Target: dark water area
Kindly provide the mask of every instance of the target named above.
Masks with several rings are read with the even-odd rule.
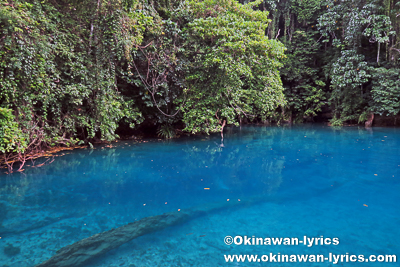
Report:
[[[320,254],[391,255],[400,255],[400,128],[375,128],[369,129],[354,127],[333,128],[320,125],[304,125],[289,127],[248,126],[226,129],[223,142],[220,135],[185,137],[169,141],[148,138],[145,142],[125,141],[113,143],[111,147],[100,146],[90,149],[65,152],[52,163],[39,168],[26,167],[24,173],[0,174],[0,266],[33,266],[47,260],[63,247],[95,234],[150,216],[198,207],[207,207],[210,203],[241,202],[248,204],[230,206],[193,219],[185,223],[137,238],[120,247],[92,260],[87,266],[260,266],[268,264],[280,266],[334,266],[331,262],[301,263],[225,262],[224,255],[245,254],[260,255],[273,253],[290,254]],[[315,245],[310,247],[302,245],[225,245],[224,236],[285,237],[301,239],[305,236],[331,238],[337,237],[341,242],[337,245]],[[336,266],[399,266],[398,263],[372,262],[339,262]]]

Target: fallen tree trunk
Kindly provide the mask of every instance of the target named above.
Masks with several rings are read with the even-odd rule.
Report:
[[[147,217],[120,227],[104,232],[97,234],[72,244],[61,249],[52,257],[48,260],[34,267],[78,267],[83,265],[92,259],[97,258],[111,250],[116,248],[138,237],[161,230],[170,226],[178,225],[200,216],[204,216],[211,213],[229,208],[250,205],[271,200],[269,196],[261,195],[249,198],[245,201],[228,201],[224,202],[210,203],[182,211],[170,212],[155,216]],[[309,195],[305,195],[302,197],[313,197],[320,194],[325,194],[342,186],[338,183],[334,183],[334,186],[321,189]],[[296,193],[291,196],[287,196],[282,198],[273,197],[274,201],[282,201],[293,198],[298,198],[301,194]]]
[[[82,266],[90,260],[106,253],[111,250],[116,248],[138,237],[161,230],[167,227],[181,224],[191,219],[213,212],[236,206],[253,204],[265,199],[265,197],[257,197],[247,201],[211,203],[183,211],[170,212],[155,216],[147,217],[135,222],[104,232],[92,236],[74,243],[57,251],[56,255],[44,262],[34,267],[75,267]]]
[[[50,259],[36,266],[37,267],[62,267],[81,266],[91,259],[94,258],[120,246],[125,243],[140,236],[160,230],[170,226],[185,222],[190,219],[191,216],[187,213],[183,212],[171,212],[160,215],[147,217],[135,222],[101,233],[92,236],[72,244],[61,249]]]

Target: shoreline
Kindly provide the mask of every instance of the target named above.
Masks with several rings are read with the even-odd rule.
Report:
[[[8,170],[2,173],[9,174],[16,172],[22,172],[26,169],[22,169],[23,165],[24,166],[35,168],[41,167],[47,164],[49,164],[55,159],[53,158],[63,156],[66,154],[59,155],[55,155],[58,153],[64,151],[70,151],[78,149],[85,149],[91,147],[88,145],[76,145],[68,147],[57,146],[46,149],[36,153],[24,154],[20,156],[25,157],[25,161],[22,165],[17,171],[15,167],[13,167],[13,171],[10,172],[9,165],[13,166],[15,164],[17,165],[21,163],[21,159],[12,159],[6,162],[5,159],[5,154],[0,154],[0,174],[4,168]],[[101,140],[93,142],[93,148],[91,149],[96,149],[94,146],[103,145],[108,148],[112,148],[114,143],[122,142],[127,140],[141,142],[145,139],[152,138],[160,140],[171,140],[166,138],[157,137],[156,135],[152,134],[143,135],[142,131],[140,135],[129,135],[123,136],[113,141],[101,141]],[[341,126],[333,126],[326,122],[311,122],[311,124],[321,124],[325,126],[334,128],[345,127],[361,127],[363,128],[372,129],[377,127],[400,128],[400,126],[394,125],[375,125],[372,127],[366,127],[362,125],[358,124],[345,124]],[[256,123],[254,124],[246,124],[244,125],[263,126],[290,126],[297,125],[308,124],[310,123],[295,124],[283,123],[279,125],[271,124],[264,124]],[[28,164],[28,160],[29,161],[37,160],[43,158],[48,158],[45,161],[36,165],[31,163]],[[173,139],[177,139],[188,135],[176,135]],[[189,134],[189,136],[194,136],[200,134]]]

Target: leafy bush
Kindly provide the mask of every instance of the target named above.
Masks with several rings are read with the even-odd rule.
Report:
[[[151,24],[151,19],[138,10],[138,1],[99,1],[97,5],[93,5],[93,1],[82,1],[78,4],[72,0],[62,4],[52,1],[16,1],[1,1],[0,22],[2,29],[0,33],[0,107],[11,107],[17,116],[18,127],[26,133],[34,126],[43,134],[41,142],[64,144],[67,140],[76,138],[87,140],[96,137],[110,141],[117,137],[115,131],[120,121],[125,121],[133,126],[142,121],[141,114],[130,97],[123,95],[118,87],[117,78],[129,52],[143,39],[144,24]]]
[[[160,126],[159,130],[157,132],[159,136],[164,138],[169,139],[174,138],[176,136],[175,129],[172,125],[167,124],[163,124],[165,125]]]
[[[286,104],[284,97],[282,84],[278,69],[282,66],[281,61],[284,57],[284,46],[278,41],[269,39],[265,34],[265,30],[270,22],[267,11],[259,11],[252,9],[263,1],[259,0],[244,5],[232,0],[208,0],[206,1],[185,1],[184,6],[175,16],[190,19],[183,32],[187,37],[187,58],[191,60],[191,66],[186,76],[186,87],[182,96],[179,100],[182,106],[183,114],[183,121],[186,125],[185,130],[193,133],[200,132],[220,132],[224,120],[228,124],[238,124],[242,117],[250,121],[264,117],[271,111]]]
[[[373,107],[373,111],[381,115],[395,115],[399,114],[400,110],[400,69],[394,68],[389,69],[381,67],[382,68],[376,68],[372,73],[372,88],[371,92],[372,96],[371,106]]]
[[[18,126],[18,124],[15,120],[15,116],[12,114],[12,110],[4,108],[0,108],[0,152],[5,153],[15,152],[19,153],[24,151],[27,145],[26,137]]]

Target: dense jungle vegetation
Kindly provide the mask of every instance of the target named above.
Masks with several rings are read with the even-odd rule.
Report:
[[[396,117],[400,110],[400,41],[400,2],[393,0],[263,0],[252,1],[218,0],[50,0],[38,1],[0,0],[0,152],[8,159],[24,153],[53,146],[89,143],[95,140],[115,140],[119,133],[127,133],[141,125],[153,126],[161,136],[171,137],[178,133],[219,132],[227,124],[286,122],[300,123],[313,120],[324,110],[331,114],[330,124],[363,123],[374,114]]]

